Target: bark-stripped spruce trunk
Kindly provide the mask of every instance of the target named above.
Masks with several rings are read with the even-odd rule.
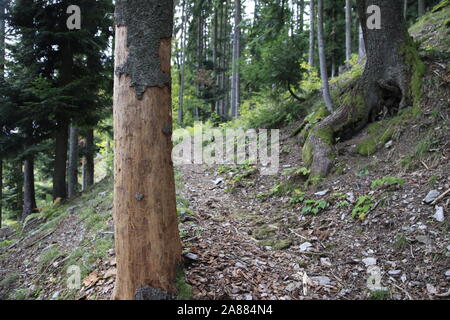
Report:
[[[172,125],[170,71],[171,41],[173,18],[173,2],[152,0],[142,1],[118,0],[116,4],[116,17],[114,103],[115,167],[114,202],[115,246],[117,261],[117,275],[113,299],[169,299],[176,293],[175,281],[181,258],[181,246],[177,220],[173,164],[171,159],[172,141]]]
[[[24,220],[27,216],[31,214],[35,211],[37,207],[35,197],[34,169],[34,155],[27,155],[24,160],[23,184],[23,203],[22,220]]]
[[[358,80],[352,94],[355,98],[360,94],[364,103],[360,105],[356,103],[358,99],[354,99],[354,103],[342,106],[313,129],[304,146],[302,156],[306,165],[310,167],[313,177],[322,177],[327,176],[332,166],[330,156],[333,142],[338,136],[342,139],[350,137],[364,127],[374,115],[379,114],[383,107],[394,108],[400,108],[411,106],[413,101],[413,95],[411,89],[412,75],[416,78],[421,62],[411,39],[408,34],[403,17],[403,5],[402,1],[382,0],[358,0],[357,5],[366,44],[367,61],[362,79]],[[381,29],[368,30],[366,22],[368,17],[366,11],[369,5],[376,5],[380,7],[382,20]]]

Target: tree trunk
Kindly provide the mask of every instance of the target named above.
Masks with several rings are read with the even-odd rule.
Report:
[[[407,18],[408,2],[408,1],[409,0],[404,0],[404,3],[403,14],[405,21]]]
[[[116,4],[116,17],[114,99],[115,171],[114,200],[115,244],[117,263],[117,275],[113,299],[154,299],[169,298],[176,293],[175,281],[181,258],[181,244],[178,231],[173,164],[171,159],[172,143],[171,139],[172,133],[170,70],[171,42],[173,19],[173,0],[164,2],[152,0],[137,3],[124,0],[118,0]]]
[[[87,129],[85,136],[85,153],[83,163],[83,190],[85,190],[90,186],[94,184],[94,134],[93,129]]]
[[[54,172],[53,177],[53,196],[54,200],[60,197],[63,201],[67,197],[66,172],[68,144],[69,124],[66,114],[59,114],[57,117],[57,127],[55,146]],[[60,80],[62,86],[66,86],[71,82],[73,65],[73,53],[70,40],[65,40],[61,45],[61,73]]]
[[[385,107],[395,109],[410,106],[412,102],[418,104],[421,97],[411,91],[411,80],[420,81],[423,66],[411,39],[408,34],[403,17],[403,5],[402,1],[380,0],[358,0],[357,5],[367,50],[367,60],[363,76],[356,83],[348,94],[352,101],[342,105],[339,109],[317,125],[312,131],[304,145],[302,156],[306,166],[310,166],[312,177],[323,177],[328,174],[332,166],[330,155],[334,141],[338,136],[342,140],[350,137],[361,129]],[[368,29],[365,22],[367,18],[366,10],[368,6],[373,4],[379,6],[383,15],[383,33],[376,29],[372,30]],[[414,86],[421,86],[419,82]]]
[[[69,130],[69,149],[68,172],[68,198],[72,198],[76,196],[78,187],[78,160],[79,162],[78,153],[78,128],[71,126]]]
[[[352,17],[352,13],[351,15],[352,9],[352,0],[346,0],[345,20],[346,22],[346,59],[347,61],[351,60],[352,51],[351,46],[352,41],[351,37],[352,31],[352,23],[351,25]]]
[[[184,89],[185,67],[185,53],[186,31],[186,16],[187,18],[186,9],[186,0],[183,0],[182,9],[182,17],[181,40],[181,67],[179,81],[179,91],[178,104],[179,102],[178,109],[178,121],[181,126],[182,125],[184,113],[183,115],[184,93]]]
[[[0,229],[2,226],[2,217],[3,193],[3,161],[0,157]]]
[[[240,79],[239,70],[240,48],[240,33],[241,13],[241,0],[235,0],[234,33],[233,49],[232,62],[233,66],[232,77],[231,104],[231,116],[234,118],[238,118],[239,107],[240,93]]]
[[[326,107],[330,113],[333,111],[333,105],[330,94],[329,87],[327,68],[325,53],[324,35],[323,26],[323,0],[318,0],[318,45],[319,49],[320,69],[321,76],[322,82],[322,92]]]
[[[364,36],[361,25],[359,22],[358,33],[359,34],[358,41],[358,50],[359,60],[361,61],[366,55],[365,43]]]
[[[5,58],[5,13],[6,7],[5,9],[5,4],[4,0],[0,0],[0,80],[4,80]],[[3,195],[3,183],[2,185],[3,179],[3,160],[0,155],[0,229],[2,225],[2,215]]]
[[[57,198],[66,199],[67,195],[66,186],[66,166],[67,160],[68,138],[68,134],[69,126],[67,120],[61,119],[58,123],[56,134],[55,143],[54,173],[53,174],[53,199],[56,200]]]
[[[420,17],[424,15],[425,13],[425,6],[426,8],[425,0],[418,0],[418,16]]]
[[[310,32],[309,47],[309,51],[308,64],[313,67],[314,63],[315,43],[315,35],[316,37],[315,31],[315,27],[316,21],[315,16],[316,18],[315,7],[315,0],[310,0]]]
[[[35,211],[37,207],[36,203],[35,194],[34,166],[34,155],[27,155],[24,160],[23,183],[23,208],[22,215],[21,219],[23,220]]]

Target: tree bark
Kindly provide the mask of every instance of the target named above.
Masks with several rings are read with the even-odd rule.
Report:
[[[180,74],[179,81],[179,91],[178,104],[179,102],[178,109],[178,121],[181,126],[183,121],[184,111],[183,112],[184,104],[184,90],[185,68],[185,59],[186,25],[187,16],[186,11],[186,0],[183,0],[182,9],[182,18],[181,41],[181,70],[179,70]]]
[[[352,99],[351,103],[344,104],[337,110],[314,128],[305,143],[302,156],[305,164],[311,168],[311,176],[316,177],[325,177],[329,172],[332,166],[332,161],[330,157],[332,146],[336,138],[347,139],[360,130],[384,108],[391,108],[396,109],[410,106],[414,99],[411,89],[412,70],[419,70],[421,62],[411,39],[408,34],[403,16],[403,5],[402,1],[380,0],[357,0],[357,6],[367,50],[367,61],[362,78],[357,80],[349,94]],[[368,29],[365,22],[367,18],[367,7],[373,4],[379,6],[383,15],[382,30]],[[360,95],[362,101],[357,100]],[[417,73],[413,76],[418,77]]]
[[[127,13],[124,19],[116,20],[114,98],[115,171],[114,198],[115,244],[117,262],[117,274],[113,299],[158,298],[151,294],[156,290],[171,294],[176,293],[175,284],[176,275],[181,259],[181,247],[176,210],[175,188],[173,166],[171,158],[172,144],[171,87],[169,82],[164,81],[146,82],[142,95],[138,97],[131,84],[136,79],[134,74],[118,72],[125,63],[134,71],[134,67],[148,56],[159,61],[152,61],[156,67],[144,72],[145,78],[152,79],[153,73],[162,73],[161,79],[170,79],[171,38],[173,19],[173,1],[166,1],[163,6],[162,1],[148,0],[134,7],[132,2],[121,0],[116,3],[116,17],[121,15],[119,10]],[[158,46],[154,47],[146,45],[150,41],[158,41]],[[133,14],[137,10],[139,15]]]
[[[54,200],[60,197],[63,201],[67,197],[66,174],[67,157],[68,147],[69,122],[66,114],[57,114],[57,128],[55,146],[54,172],[53,177],[53,196]],[[73,51],[71,45],[70,40],[65,40],[61,45],[61,67],[60,71],[61,73],[60,80],[62,86],[66,86],[71,82],[73,65]]]
[[[315,43],[315,36],[316,38],[315,30],[316,18],[315,20],[316,15],[315,10],[315,0],[310,0],[310,30],[309,49],[308,64],[313,67],[314,63]]]
[[[323,0],[318,0],[318,45],[319,49],[320,69],[321,76],[322,82],[322,92],[326,107],[330,113],[333,111],[333,105],[330,94],[329,87],[327,68],[325,53],[324,33],[323,20]]]
[[[68,135],[69,125],[67,120],[61,119],[58,123],[55,140],[55,155],[54,162],[53,185],[53,199],[56,200],[57,198],[66,199],[67,195],[66,184],[66,165],[67,161],[68,139]]]
[[[34,155],[27,155],[24,160],[23,183],[23,202],[22,221],[24,219],[35,211],[37,207],[36,203],[35,194],[34,166]]]
[[[72,198],[76,196],[78,187],[78,164],[79,160],[78,153],[78,135],[79,137],[78,129],[72,125],[69,130],[69,144],[68,177],[68,198]]]
[[[4,80],[5,60],[5,23],[6,5],[5,0],[0,0],[0,80]],[[2,225],[2,217],[3,195],[3,160],[0,155],[0,229]]]
[[[426,6],[425,0],[418,0],[418,16],[420,17],[424,15],[426,10],[425,8]]]
[[[346,59],[347,61],[351,60],[352,50],[351,46],[352,40],[351,36],[352,32],[352,23],[351,25],[352,17],[352,0],[346,0],[345,18],[346,24]]]
[[[409,0],[404,0],[404,3],[403,14],[405,21],[407,18],[408,2],[408,1]]]
[[[86,190],[90,186],[94,184],[94,134],[93,129],[89,128],[86,132],[85,137],[85,153],[83,161],[83,190]]]
[[[360,62],[366,55],[366,52],[364,36],[362,29],[361,24],[359,24],[358,31],[359,36],[358,39],[358,50],[359,58]]]

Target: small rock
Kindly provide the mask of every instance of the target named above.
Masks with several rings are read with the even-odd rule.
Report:
[[[450,251],[450,244],[448,247],[447,245],[447,250]]]
[[[239,262],[238,261],[235,265],[236,267],[241,268],[245,268],[247,267],[243,264]]]
[[[329,277],[325,276],[317,276],[313,277],[310,277],[310,279],[317,282],[321,285],[327,285],[331,284],[331,279]]]
[[[450,269],[446,271],[445,274],[446,277],[450,277]]]
[[[109,255],[114,255],[115,253],[114,249],[109,249],[108,252]]]
[[[417,237],[416,235],[416,240],[421,243],[426,244],[431,244],[432,242],[432,241],[428,236],[422,235],[418,235]]]
[[[362,261],[365,265],[367,267],[371,266],[376,265],[377,261],[377,259],[372,257],[367,258],[363,259],[362,260]]]
[[[432,285],[427,283],[426,286],[428,293],[433,294],[437,294],[437,289]]]
[[[56,292],[52,295],[51,299],[54,300],[58,298],[60,293],[58,290],[57,292]]]
[[[292,291],[296,290],[299,286],[299,284],[294,282],[290,283],[286,286],[286,291],[292,292]]]
[[[445,218],[444,217],[444,212],[443,207],[439,206],[436,206],[435,209],[436,211],[433,217],[439,222],[444,222]]]
[[[391,270],[387,272],[391,275],[399,275],[401,272],[401,270]]]
[[[393,141],[391,140],[389,141],[385,144],[385,148],[388,149],[392,147],[393,143]]]
[[[439,191],[435,190],[431,190],[427,195],[422,201],[427,204],[429,204],[433,202],[440,194]]]
[[[306,243],[301,244],[299,248],[300,250],[300,251],[304,252],[309,250],[312,246],[313,245],[309,242],[304,242]]]
[[[197,261],[198,259],[198,255],[191,253],[185,253],[183,256],[187,259],[191,261]]]
[[[328,189],[326,190],[325,190],[315,193],[315,195],[319,196],[323,196],[327,194],[329,191],[329,189]]]
[[[218,185],[224,181],[224,179],[222,178],[218,178],[212,182],[216,185]]]
[[[353,192],[350,192],[346,194],[347,196],[346,200],[350,202],[350,203],[354,203],[355,201],[355,196]]]
[[[327,267],[331,267],[332,263],[331,265],[331,262],[329,258],[320,258],[320,261],[322,265]]]

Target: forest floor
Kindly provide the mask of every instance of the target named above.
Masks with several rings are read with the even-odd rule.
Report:
[[[433,27],[437,23],[432,18],[411,31],[415,36],[423,39],[421,48],[428,72],[423,79],[422,111],[420,117],[398,122],[389,141],[378,146],[377,152],[370,156],[361,156],[356,151],[357,145],[371,136],[367,128],[350,140],[335,145],[335,170],[331,176],[315,187],[306,187],[299,138],[291,136],[301,121],[280,130],[280,170],[278,175],[260,175],[261,165],[223,166],[190,165],[178,168],[180,231],[186,263],[186,282],[192,286],[193,299],[450,299],[450,194],[444,195],[450,187],[449,109],[450,99],[450,61],[447,49],[436,51],[442,41],[434,42],[438,37]],[[70,202],[46,209],[30,218],[24,226],[0,228],[0,299],[109,299],[113,290],[116,270],[113,242],[112,199],[112,179],[108,178]],[[67,289],[68,268],[75,265],[81,268],[81,289]],[[429,205],[422,200],[433,190],[435,203]]]

